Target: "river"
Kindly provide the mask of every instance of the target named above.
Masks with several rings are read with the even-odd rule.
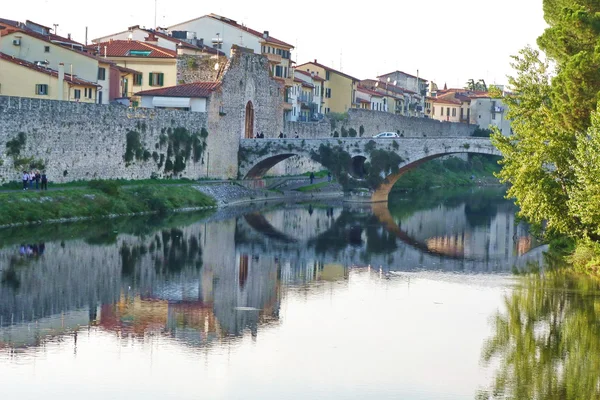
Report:
[[[15,399],[362,399],[584,399],[599,398],[600,292],[594,281],[546,272],[544,250],[528,232],[527,226],[515,222],[515,206],[503,198],[501,187],[395,195],[388,206],[350,206],[334,203],[269,203],[220,210],[213,214],[185,214],[0,230],[0,398]]]

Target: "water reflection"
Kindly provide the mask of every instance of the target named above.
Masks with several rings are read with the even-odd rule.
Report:
[[[574,277],[553,273],[545,276],[536,275],[524,278],[521,285],[505,297],[505,309],[493,318],[494,334],[487,342],[483,350],[483,361],[489,365],[500,364],[490,389],[481,390],[478,399],[591,399],[600,398],[600,285],[597,281],[582,277]]]
[[[513,210],[500,193],[444,194],[432,204],[431,197],[396,200],[391,207],[363,207],[313,203],[302,204],[252,205],[239,210],[222,210],[213,215],[181,214],[162,219],[150,217],[94,223],[58,225],[0,231],[0,349],[0,369],[5,355],[18,360],[43,353],[55,343],[72,342],[74,353],[84,333],[89,337],[109,337],[125,346],[131,343],[150,344],[150,348],[165,346],[181,346],[194,354],[257,340],[267,332],[283,330],[290,317],[302,313],[302,309],[286,310],[285,305],[290,298],[318,299],[345,296],[344,302],[357,308],[367,294],[360,293],[361,299],[350,297],[353,281],[365,276],[390,283],[390,291],[411,290],[411,277],[426,273],[443,273],[448,281],[426,296],[436,295],[456,280],[468,282],[472,276],[483,276],[477,286],[486,286],[491,274],[508,274],[531,260],[540,261],[543,249],[533,249],[535,242],[526,233],[526,227],[515,223]],[[347,316],[349,326],[361,326],[357,333],[370,330],[367,322],[371,312],[366,310]],[[21,243],[38,243],[37,256],[21,254]],[[428,297],[424,315],[445,316],[434,309]],[[418,307],[411,316],[426,325],[433,322],[421,316]],[[320,335],[309,322],[303,326],[307,335]],[[336,317],[315,312],[314,318],[324,322]],[[378,318],[388,319],[392,314],[382,311]],[[461,278],[447,278],[459,273]]]

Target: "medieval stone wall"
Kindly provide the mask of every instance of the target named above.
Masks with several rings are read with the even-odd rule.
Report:
[[[209,82],[218,80],[227,62],[227,58],[223,56],[219,57],[206,55],[184,55],[186,54],[177,56],[177,84],[185,84],[197,82]]]
[[[471,125],[458,123],[442,122],[426,118],[406,117],[385,112],[355,109],[350,109],[346,120],[332,124],[332,133],[336,131],[341,136],[342,127],[347,130],[354,128],[358,134],[362,125],[364,132],[362,137],[370,137],[382,132],[395,132],[404,137],[447,137],[470,136],[477,127],[476,125]]]

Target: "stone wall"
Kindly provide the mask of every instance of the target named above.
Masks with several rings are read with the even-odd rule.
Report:
[[[337,132],[341,135],[342,126],[347,130],[354,128],[359,134],[361,125],[364,129],[363,137],[371,137],[381,132],[395,132],[404,137],[444,137],[471,136],[477,126],[467,124],[443,122],[425,118],[407,117],[379,111],[375,111],[355,109],[348,110],[348,118],[344,121],[338,121],[332,130]]]
[[[237,153],[240,141],[246,134],[246,109],[250,102],[254,111],[253,134],[263,133],[266,138],[275,138],[283,129],[283,85],[270,77],[269,64],[267,58],[263,56],[248,52],[234,46],[233,50],[220,86],[214,94],[208,107],[209,120],[208,125],[208,131],[219,132],[219,141],[220,151],[210,155],[211,168],[220,171],[220,176],[237,178],[238,164]],[[277,173],[282,173],[282,167],[278,168]]]
[[[276,137],[283,129],[283,90],[279,83],[271,78],[265,56],[234,50],[223,75],[219,89],[212,95],[207,104],[207,113],[152,109],[130,109],[125,107],[0,96],[0,183],[21,178],[21,172],[14,167],[14,158],[6,154],[6,143],[24,132],[27,141],[18,158],[22,159],[31,157],[44,163],[50,182],[98,179],[144,179],[152,177],[183,177],[191,179],[206,177],[227,179],[237,177],[239,140],[245,135],[246,105],[251,101],[254,111],[254,132],[264,132],[266,137]],[[165,137],[174,133],[176,128],[185,128],[189,134],[200,133],[204,127],[208,133],[206,144],[196,162],[192,157],[185,161],[185,169],[175,174],[165,170],[169,154]],[[125,161],[128,132],[138,132],[144,156],[129,162]],[[170,159],[173,164],[176,158],[173,154]]]
[[[223,56],[219,57],[207,55],[184,55],[186,54],[177,56],[177,80],[178,84],[185,84],[197,82],[209,82],[218,80],[227,62],[227,58]]]
[[[318,122],[309,122],[287,121],[284,122],[284,127],[283,132],[287,138],[294,138],[297,133],[300,138],[306,138],[310,139],[317,138],[322,138],[331,136],[331,125],[328,118],[325,118]]]
[[[181,126],[190,132],[198,132],[207,127],[207,114],[178,111],[143,109],[132,110],[122,106],[89,104],[0,96],[0,159],[3,164],[0,168],[0,182],[20,179],[20,172],[14,166],[14,157],[7,156],[6,143],[22,132],[27,139],[19,158],[33,157],[44,162],[50,182],[64,182],[76,180],[105,179],[144,179],[152,176],[165,177],[172,174],[164,172],[167,159],[167,145],[161,145],[161,136]],[[164,158],[162,167],[151,157],[146,161],[139,159],[127,164],[124,157],[127,147],[127,134],[131,131],[139,132],[142,147],[149,153]],[[193,179],[206,175],[205,155],[209,152],[215,152],[219,144],[215,132],[209,132],[206,151],[198,162],[187,160],[185,170],[175,176]],[[218,177],[221,171],[209,170],[210,175]]]

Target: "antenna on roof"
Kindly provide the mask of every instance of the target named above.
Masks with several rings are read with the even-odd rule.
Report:
[[[155,8],[154,25],[154,29],[156,29],[157,25],[157,1],[159,0],[155,0]]]

